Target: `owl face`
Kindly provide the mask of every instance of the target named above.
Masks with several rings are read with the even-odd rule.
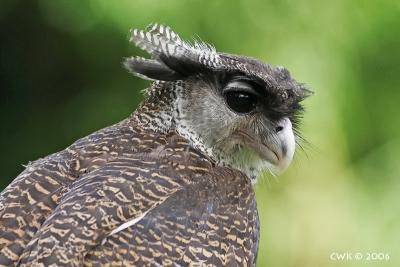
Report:
[[[131,72],[144,78],[158,81],[173,100],[169,101],[173,114],[174,127],[178,133],[189,139],[195,147],[206,153],[220,164],[225,164],[243,171],[255,180],[259,173],[267,169],[275,175],[287,168],[293,157],[296,144],[295,128],[302,110],[300,102],[311,93],[304,86],[293,79],[285,68],[271,66],[252,58],[216,52],[212,46],[203,43],[191,45],[181,40],[178,35],[167,27],[152,24],[146,31],[133,30],[132,41],[138,46],[151,54],[153,59],[146,59],[134,57],[126,60],[125,65]]]
[[[263,82],[239,72],[216,72],[191,77],[183,83],[185,87],[178,101],[176,125],[179,132],[183,135],[191,139],[215,158],[217,161],[241,170],[254,179],[260,172],[268,170],[274,174],[278,174],[288,167],[293,157],[295,151],[296,139],[293,128],[302,109],[298,102],[288,104],[291,93],[289,88],[285,91],[280,91],[269,88]]]

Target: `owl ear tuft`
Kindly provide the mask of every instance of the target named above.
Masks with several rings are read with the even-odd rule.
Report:
[[[128,71],[137,76],[144,79],[149,80],[154,80],[171,81],[178,80],[182,78],[182,76],[167,66],[160,62],[155,60],[138,57],[131,57],[125,59],[123,64]]]
[[[146,59],[134,57],[126,60],[124,64],[132,73],[145,78],[159,80],[167,80],[180,79],[203,72],[210,69],[216,69],[220,61],[218,53],[211,46],[196,44],[193,46],[185,42],[174,32],[168,27],[157,24],[152,24],[145,31],[136,29],[131,30],[131,36],[130,41],[143,50],[147,52],[151,55],[152,59]]]

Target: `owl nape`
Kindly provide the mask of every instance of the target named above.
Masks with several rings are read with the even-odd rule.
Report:
[[[130,117],[78,140],[66,149],[30,163],[0,195],[0,265],[37,266],[255,266],[259,241],[259,221],[253,186],[259,174],[266,171],[275,175],[286,169],[291,162],[295,151],[299,119],[303,111],[300,102],[312,93],[293,79],[285,68],[271,66],[252,58],[217,52],[213,46],[201,42],[192,44],[184,41],[168,27],[153,23],[145,30],[132,30],[130,41],[149,54],[150,58],[133,57],[125,59],[124,65],[131,73],[153,82],[145,93],[145,99]]]

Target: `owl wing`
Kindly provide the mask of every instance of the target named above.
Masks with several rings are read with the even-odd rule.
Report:
[[[120,229],[109,235],[101,246],[96,246],[86,257],[85,262],[86,266],[106,264],[110,262],[122,266],[255,266],[258,247],[259,227],[255,199],[251,186],[244,175],[230,169],[217,167],[200,177],[198,181],[184,186],[132,224]]]
[[[10,266],[16,264],[28,243],[32,240],[47,218],[52,215],[63,197],[70,189],[73,183],[92,171],[101,167],[107,162],[124,153],[136,151],[139,143],[145,146],[153,141],[144,142],[139,138],[140,134],[130,126],[129,120],[125,120],[112,126],[103,129],[79,140],[64,150],[28,164],[23,172],[15,178],[9,186],[0,193],[0,266]]]
[[[154,179],[147,175],[151,170],[141,158],[131,156],[127,158],[120,158],[109,162],[102,167],[81,178],[72,185],[67,193],[63,195],[60,203],[42,225],[33,238],[25,248],[20,260],[22,266],[34,266],[39,263],[48,266],[52,264],[66,266],[78,266],[82,264],[86,254],[96,246],[100,245],[110,233],[118,227],[128,221],[140,218],[179,189],[182,185],[168,181],[164,182],[154,174]]]
[[[135,153],[109,161],[101,167],[80,178],[72,184],[50,216],[45,221],[25,248],[19,262],[21,266],[46,265],[80,266],[84,264],[91,265],[111,263],[124,266],[129,265],[139,266],[159,263],[161,267],[170,264],[185,266],[190,262],[199,262],[212,263],[216,266],[226,266],[232,263],[245,266],[254,264],[257,249],[258,221],[253,192],[249,181],[244,175],[226,168],[213,167],[211,163],[195,151],[191,149],[183,139],[174,139],[172,146],[165,145],[145,153]]]
[[[41,225],[57,206],[61,197],[67,190],[69,184],[77,177],[76,167],[76,162],[74,159],[74,152],[70,151],[62,151],[30,164],[26,168],[0,195],[0,266],[7,266],[13,265],[17,261],[27,243],[31,240]]]

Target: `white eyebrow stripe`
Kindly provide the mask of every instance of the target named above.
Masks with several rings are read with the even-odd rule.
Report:
[[[261,93],[257,91],[255,87],[250,83],[244,80],[234,80],[230,82],[223,88],[222,93],[229,91],[244,92],[246,92],[252,94],[258,97],[261,97],[262,95]]]
[[[229,82],[226,87],[241,88],[246,88],[250,89],[254,88],[248,83],[243,81],[231,81],[233,82]]]

